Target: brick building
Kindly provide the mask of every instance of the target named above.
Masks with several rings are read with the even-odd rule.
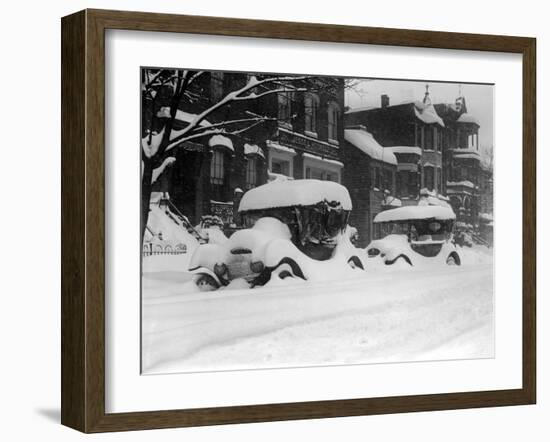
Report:
[[[340,182],[342,173],[339,150],[343,137],[342,115],[344,100],[343,80],[330,78],[310,78],[297,81],[286,81],[266,84],[252,90],[259,98],[231,103],[210,114],[203,125],[214,126],[223,122],[249,119],[260,116],[269,119],[237,135],[219,134],[199,138],[185,142],[174,151],[176,160],[155,183],[154,190],[168,192],[172,203],[196,225],[203,215],[219,215],[226,226],[239,225],[237,210],[243,192],[273,179],[313,178]],[[218,102],[229,93],[245,86],[254,74],[211,71],[203,73],[195,84],[192,99],[180,105],[174,125],[175,131],[185,128],[194,117]],[[171,91],[167,90],[164,95],[161,90],[152,103],[145,101],[143,105],[143,127],[149,127],[154,113],[158,131],[166,123],[162,120],[169,117],[168,105]],[[258,78],[266,78],[267,74],[258,74]],[[271,93],[275,88],[282,92]],[[234,129],[239,125],[228,127]]]
[[[360,126],[347,126],[345,130],[345,140],[342,151],[342,159],[345,165],[342,182],[347,188],[351,196],[353,207],[350,217],[350,224],[358,230],[359,237],[358,244],[364,247],[373,239],[373,220],[376,215],[387,208],[397,207],[401,206],[401,201],[395,197],[398,161],[391,149],[382,147],[365,127]]]
[[[467,227],[477,227],[479,223],[480,203],[480,177],[482,172],[478,138],[479,124],[476,118],[467,112],[465,97],[459,96],[454,104],[444,103],[432,104],[427,86],[423,101],[414,101],[391,105],[388,95],[382,95],[380,107],[352,109],[345,113],[346,126],[363,124],[380,144],[392,150],[397,159],[396,195],[404,205],[418,204],[420,200],[425,198],[429,204],[444,205],[450,204],[455,212],[460,225]]]
[[[443,165],[443,152],[446,146],[445,125],[432,104],[427,90],[423,101],[407,102],[391,106],[389,96],[381,95],[381,106],[377,108],[353,109],[346,112],[346,126],[359,124],[364,125],[383,146],[391,147],[397,159],[396,196],[401,199],[404,205],[416,204],[420,196],[421,189],[426,189],[435,196],[445,195],[445,181]]]

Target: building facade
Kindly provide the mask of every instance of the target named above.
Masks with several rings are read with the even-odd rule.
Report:
[[[340,160],[340,147],[343,141],[343,120],[344,90],[343,79],[323,78],[307,78],[294,80],[284,75],[284,80],[260,85],[250,91],[258,98],[231,103],[210,114],[203,123],[206,128],[223,126],[227,129],[223,134],[209,135],[186,142],[174,149],[175,163],[165,170],[154,185],[154,190],[168,193],[173,204],[196,225],[204,215],[218,215],[228,228],[239,227],[238,205],[243,193],[270,180],[310,178],[341,182],[343,164]],[[192,99],[183,101],[176,115],[173,130],[182,130],[199,114],[222,100],[227,94],[243,87],[255,76],[251,74],[218,72],[203,73],[195,83]],[[170,89],[166,94],[158,93],[153,103],[146,101],[143,105],[143,127],[151,127],[151,121],[155,116],[159,131],[165,123],[164,119],[169,117]],[[257,118],[263,120],[241,131],[235,130],[247,125],[230,122],[252,121]],[[269,77],[263,73],[259,79]]]
[[[382,147],[375,139],[372,134],[368,132],[364,126],[347,126],[344,133],[345,139],[342,151],[342,158],[345,165],[342,182],[349,191],[353,207],[350,217],[350,224],[357,229],[358,237],[357,244],[363,248],[374,238],[373,219],[377,214],[386,209],[401,206],[401,201],[396,196],[396,180],[398,161],[391,149]]]
[[[457,216],[458,225],[467,228],[478,228],[481,201],[480,190],[482,171],[478,134],[480,126],[478,120],[467,112],[465,98],[461,96],[452,104],[444,103],[432,104],[427,86],[424,100],[391,105],[388,95],[382,95],[380,107],[348,110],[345,115],[346,126],[359,124],[364,125],[380,144],[394,153],[397,160],[396,195],[404,205],[414,205],[424,198],[429,204],[440,205],[450,204]]]

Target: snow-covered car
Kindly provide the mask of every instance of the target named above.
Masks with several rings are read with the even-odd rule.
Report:
[[[203,244],[196,249],[189,263],[189,270],[196,274],[195,281],[201,290],[210,290],[229,285],[234,280],[246,280],[251,287],[264,285],[276,276],[281,279],[296,277],[304,280],[346,277],[348,273],[364,269],[366,257],[363,250],[355,248],[351,243],[346,228],[352,206],[350,197],[346,188],[334,182],[305,179],[293,181],[275,181],[250,190],[244,194],[239,206],[239,213],[246,228],[235,232],[224,244]]]
[[[461,265],[461,257],[452,240],[453,225],[456,217],[451,208],[439,206],[420,205],[418,206],[406,206],[381,212],[374,218],[375,234],[382,239],[373,240],[366,248],[369,263],[377,261],[389,265],[399,262],[405,262],[413,266],[425,264],[430,265],[438,263],[452,265]]]

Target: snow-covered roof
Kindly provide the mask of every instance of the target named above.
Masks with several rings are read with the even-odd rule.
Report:
[[[373,222],[380,223],[387,222],[411,220],[431,219],[431,218],[439,220],[452,220],[457,218],[451,208],[431,205],[419,205],[417,206],[406,206],[394,209],[387,210],[380,213],[374,218]]]
[[[399,198],[393,197],[390,196],[385,199],[385,203],[383,205],[387,206],[396,207],[400,207],[402,206],[402,202]]]
[[[407,163],[399,163],[397,166],[397,170],[400,171],[405,171],[418,172],[418,166],[417,164]]]
[[[467,187],[474,188],[475,186],[472,182],[468,180],[464,180],[464,181],[455,182],[451,181],[447,181],[447,186],[463,186]]]
[[[190,123],[194,122],[198,115],[186,112],[181,110],[177,110],[176,115],[176,120],[178,120],[186,123]],[[162,107],[157,113],[157,117],[162,118],[170,118],[170,107]],[[212,124],[205,119],[200,122],[199,126],[206,127]]]
[[[385,147],[388,149],[391,149],[393,153],[402,154],[415,154],[421,156],[422,154],[422,150],[420,147],[414,146],[393,146],[389,147]]]
[[[239,212],[253,210],[260,210],[270,208],[313,205],[323,201],[332,202],[336,201],[340,203],[344,210],[351,210],[352,206],[351,199],[347,189],[343,186],[335,182],[310,179],[292,180],[276,180],[252,189],[246,192],[242,198],[239,207]]]
[[[345,166],[342,162],[335,160],[324,158],[320,156],[311,154],[304,152],[303,155],[306,158],[315,159],[313,160],[321,161],[326,163],[335,165],[341,167]]]
[[[294,180],[294,178],[283,174],[276,173],[269,171],[267,172],[268,176],[268,181],[272,181],[279,180],[283,181]]]
[[[216,135],[215,135],[210,138],[208,143],[210,147],[219,146],[223,146],[230,150],[234,152],[234,150],[233,143],[231,139],[225,136],[218,134]]]
[[[397,165],[397,160],[391,149],[382,147],[374,138],[371,133],[361,129],[345,129],[345,140],[352,144],[373,159],[385,162],[389,164]]]
[[[460,115],[460,116],[457,120],[458,123],[466,123],[475,124],[479,126],[480,125],[478,119],[472,115],[467,113],[464,113]]]
[[[479,151],[473,148],[460,148],[458,149],[453,149],[452,152],[454,157],[459,157],[465,159],[475,159],[480,160],[481,158]]]
[[[245,143],[244,148],[244,152],[245,156],[252,155],[257,155],[265,159],[265,158],[264,154],[262,150],[258,145]]]
[[[377,108],[376,106],[362,106],[364,107],[359,107],[350,109],[345,112],[345,114],[349,114],[359,112],[371,110]]]
[[[269,140],[267,140],[266,143],[268,147],[273,148],[279,151],[288,153],[294,155],[296,154],[296,152],[293,148],[279,144],[279,143]]]
[[[493,221],[493,215],[488,213],[479,213],[479,219],[486,222]]]
[[[420,199],[418,203],[418,206],[439,206],[448,208],[452,208],[451,207],[448,202],[447,202],[436,196],[425,196]]]
[[[445,126],[443,121],[434,108],[433,104],[426,104],[419,101],[414,102],[414,110],[416,117],[422,121],[427,124],[431,124],[436,123],[443,127]]]

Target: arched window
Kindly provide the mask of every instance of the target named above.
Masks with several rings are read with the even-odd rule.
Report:
[[[328,103],[328,139],[337,142],[338,140],[338,123],[339,119],[340,111],[338,104],[334,102]]]
[[[247,159],[246,178],[246,188],[251,189],[257,185],[257,158],[253,156],[249,156]]]
[[[310,133],[316,135],[317,133],[317,119],[319,104],[319,99],[316,95],[308,93],[304,98],[305,116],[305,130]]]
[[[224,165],[225,156],[224,152],[218,149],[214,149],[211,161],[210,174],[210,180],[211,184],[216,185],[223,185],[225,176],[225,172]]]

